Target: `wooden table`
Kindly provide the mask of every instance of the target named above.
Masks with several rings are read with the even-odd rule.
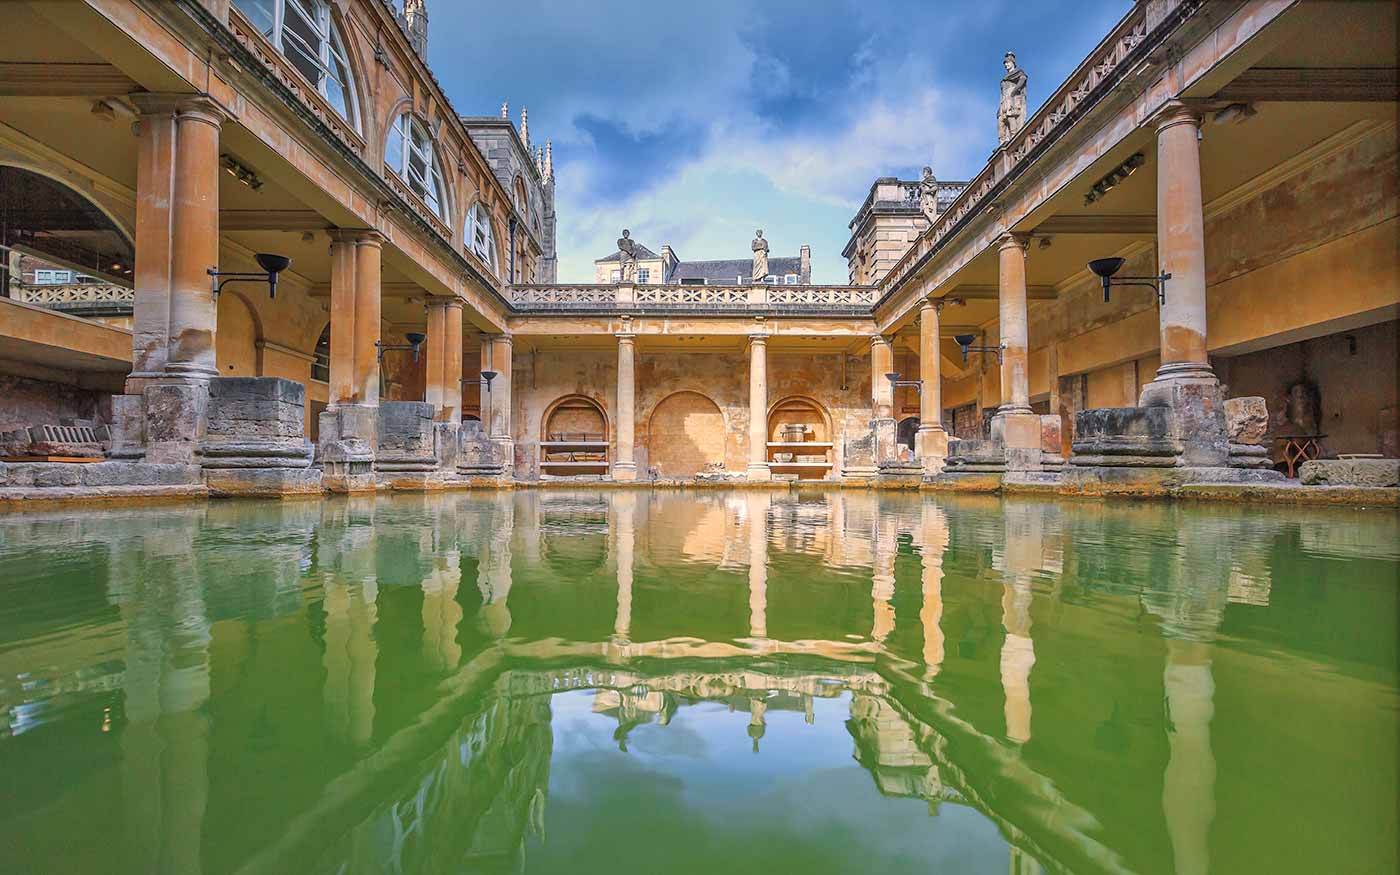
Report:
[[[1286,467],[1286,477],[1295,478],[1297,466],[1303,462],[1313,460],[1321,456],[1321,451],[1318,441],[1326,437],[1326,434],[1310,434],[1306,435],[1277,435],[1274,439],[1283,443],[1283,461]]]

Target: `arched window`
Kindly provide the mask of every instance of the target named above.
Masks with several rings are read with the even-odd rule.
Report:
[[[314,360],[311,367],[311,379],[328,383],[330,375],[330,344],[331,328],[329,322],[317,342],[314,351]]]
[[[385,154],[386,164],[407,183],[410,189],[427,203],[432,212],[440,218],[444,216],[444,188],[433,144],[426,127],[409,112],[404,112],[396,120],[388,135]]]
[[[477,202],[468,212],[465,229],[465,235],[470,251],[486,264],[493,274],[497,272],[496,250],[488,211],[484,204]]]
[[[528,205],[528,199],[523,181],[519,175],[514,178],[513,192],[515,203],[521,212],[527,211]]]
[[[284,54],[294,67],[312,83],[342,117],[358,129],[353,78],[344,42],[326,0],[234,0],[234,4]]]

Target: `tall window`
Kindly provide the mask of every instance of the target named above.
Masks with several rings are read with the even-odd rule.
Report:
[[[495,246],[488,211],[482,203],[473,204],[468,214],[466,222],[465,235],[470,249],[494,274],[498,270],[495,255]]]
[[[637,282],[640,284],[648,284],[650,271],[645,268],[639,268],[637,271]]]
[[[444,214],[444,188],[433,145],[425,126],[409,112],[400,115],[389,132],[384,161],[408,184],[410,189],[427,203],[434,214],[441,218]]]
[[[311,379],[328,382],[330,374],[330,337],[331,329],[328,323],[316,344],[314,354],[314,360],[311,367]]]
[[[331,14],[330,5],[324,0],[233,0],[235,4],[317,89],[342,117],[358,128],[352,75],[344,42]]]

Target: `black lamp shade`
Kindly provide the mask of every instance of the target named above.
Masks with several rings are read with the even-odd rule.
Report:
[[[886,373],[885,376],[892,384],[897,383],[901,375],[898,372]]]
[[[275,283],[276,275],[290,267],[291,259],[285,256],[265,253],[255,254],[255,260],[262,269],[270,274],[270,280]]]
[[[485,380],[488,387],[497,375],[497,372],[487,370],[480,373],[481,378]]]
[[[975,339],[975,335],[969,334],[962,334],[954,336],[955,342],[960,346],[965,348],[971,345]]]
[[[1125,260],[1119,257],[1104,258],[1096,259],[1088,263],[1088,267],[1094,274],[1102,279],[1106,279],[1111,277],[1121,269]]]
[[[416,347],[422,344],[426,340],[426,336],[424,333],[416,332],[408,332],[405,336],[409,343]]]

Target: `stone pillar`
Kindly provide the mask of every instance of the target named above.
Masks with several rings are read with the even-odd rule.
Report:
[[[425,400],[433,405],[435,419],[440,422],[461,423],[462,339],[462,302],[455,298],[434,298],[429,301],[426,352],[427,358]]]
[[[1027,291],[1025,266],[1028,236],[1006,232],[998,240],[999,274],[999,337],[1004,348],[1000,376],[1001,402],[991,424],[991,439],[1005,448],[1007,470],[1038,468],[1040,453],[1040,421],[1031,411],[1029,400]]]
[[[379,367],[377,342],[380,338],[381,313],[380,298],[382,236],[370,229],[331,231],[331,303],[329,396],[327,410],[321,414],[318,454],[325,472],[324,485],[332,491],[359,491],[373,488],[373,465],[378,441]]]
[[[1229,465],[1228,438],[1219,383],[1207,358],[1206,291],[1203,220],[1198,137],[1201,117],[1189,107],[1174,103],[1165,108],[1157,120],[1158,156],[1158,246],[1160,269],[1172,275],[1165,288],[1165,301],[1160,311],[1161,362],[1154,380],[1141,388],[1139,407],[1171,409],[1170,436],[1180,446],[1180,463],[1188,467],[1224,467]]]
[[[617,336],[618,346],[616,418],[616,458],[612,467],[612,478],[617,481],[634,481],[638,475],[634,455],[635,427],[635,334],[620,332]]]
[[[941,380],[940,319],[943,301],[925,300],[920,307],[919,319],[920,331],[920,425],[915,437],[916,454],[927,473],[937,473],[942,470],[948,452],[948,435],[941,421],[942,407]]]
[[[894,417],[893,387],[885,375],[893,371],[893,353],[891,341],[882,335],[876,335],[871,338],[872,426],[875,442],[875,461],[877,465],[883,462],[889,462],[896,458],[896,425]]]
[[[771,479],[767,450],[768,431],[767,426],[767,383],[766,350],[767,334],[754,334],[750,336],[749,459],[746,478],[751,481],[766,481]]]
[[[215,351],[216,307],[207,270],[218,265],[218,200],[220,127],[226,115],[206,96],[186,94],[145,94],[134,97],[142,114],[138,147],[136,254],[134,273],[133,370],[125,385],[128,394],[145,397],[118,405],[139,410],[140,426],[131,428],[144,441],[147,462],[193,464],[204,432],[209,380],[216,376]]]
[[[512,422],[512,386],[513,372],[512,367],[513,339],[508,335],[498,335],[490,339],[492,365],[498,376],[493,380],[490,391],[490,438],[498,445],[506,475],[514,472],[514,448]]]

